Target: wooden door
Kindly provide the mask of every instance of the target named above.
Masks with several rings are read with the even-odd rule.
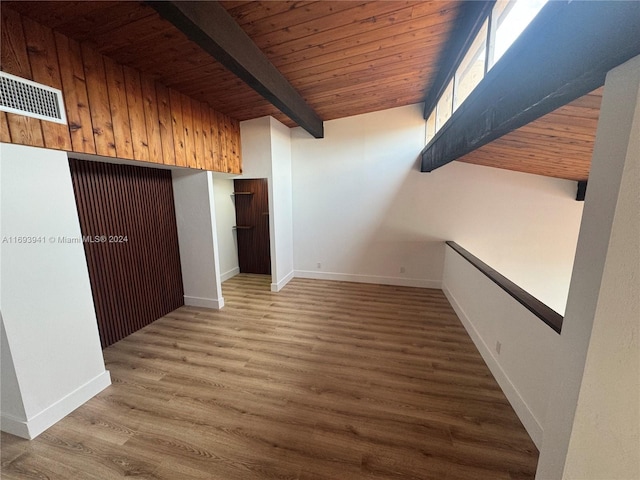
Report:
[[[83,241],[101,341],[103,349],[183,305],[184,300],[171,172],[166,170],[70,159],[70,167],[82,235],[92,241]]]
[[[234,193],[236,213],[236,227],[239,267],[241,273],[271,274],[270,245],[269,220],[268,187],[267,179],[235,179],[234,184]]]

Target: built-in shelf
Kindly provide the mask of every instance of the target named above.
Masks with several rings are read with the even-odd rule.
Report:
[[[252,226],[248,226],[240,225],[238,226],[233,226],[233,229],[236,230],[247,230],[255,228]]]
[[[253,192],[233,192],[232,194],[233,196],[242,195],[252,195],[255,193]]]

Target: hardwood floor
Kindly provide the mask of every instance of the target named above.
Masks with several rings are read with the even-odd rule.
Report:
[[[143,479],[295,479],[299,480],[350,479],[534,479],[538,453],[441,291],[436,290],[295,279],[277,295],[269,291],[269,277],[241,274],[222,285],[226,304],[222,312],[184,306],[103,351],[114,384],[31,442],[2,433],[2,479],[28,479],[103,480],[131,476]]]

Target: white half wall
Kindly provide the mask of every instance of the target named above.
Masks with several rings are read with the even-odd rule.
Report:
[[[1,233],[0,300],[5,337],[2,342],[10,351],[13,372],[2,372],[2,430],[32,439],[111,384],[109,373],[105,370],[84,249],[81,242],[70,244],[57,241],[59,237],[81,238],[80,228],[67,156],[64,152],[1,143],[0,148]],[[31,238],[31,243],[25,243],[25,238]]]
[[[213,179],[212,173],[207,171],[174,170],[172,174],[179,247],[184,290],[185,305],[219,309],[223,307],[225,301],[222,297],[216,226]]]
[[[233,227],[236,223],[234,200],[233,194],[234,188],[233,179],[214,175],[213,179],[216,223],[220,268],[220,276],[222,282],[226,281],[239,273],[237,242],[236,232],[234,233]]]
[[[316,140],[299,127],[292,130],[294,268],[297,276],[439,288],[441,284],[446,240],[454,240],[486,263],[560,313],[564,311],[583,205],[575,201],[576,183],[568,181],[456,162],[428,174],[419,172],[419,154],[424,145],[424,123],[421,104],[324,122],[325,138]]]
[[[443,290],[500,386],[536,445],[541,449],[548,402],[553,382],[556,356],[559,341],[559,335],[451,248],[447,246],[443,279]],[[500,342],[499,353],[497,346]]]

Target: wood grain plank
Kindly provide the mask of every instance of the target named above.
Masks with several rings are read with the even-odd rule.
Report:
[[[145,105],[142,90],[140,75],[138,71],[124,65],[123,70],[127,104],[130,124],[133,153],[136,160],[149,161],[149,143],[146,129],[145,110]]]
[[[0,112],[0,142],[7,143],[11,143],[11,139],[7,117],[6,112]]]
[[[204,148],[203,125],[200,101],[199,102],[191,98],[191,106],[193,121],[193,133],[195,148],[195,155],[196,167],[199,169],[204,169]]]
[[[181,95],[181,101],[183,120],[184,140],[185,150],[186,166],[193,168],[197,168],[197,163],[195,145],[193,114],[191,104],[191,99],[185,95]]]
[[[125,159],[135,159],[132,143],[132,135],[123,69],[119,64],[107,57],[103,57],[109,98],[109,102],[117,157]]]
[[[176,155],[174,145],[173,123],[171,109],[169,90],[161,84],[156,83],[155,88],[157,99],[160,137],[162,145],[162,160],[165,165],[176,165]]]
[[[96,149],[92,124],[83,62],[79,43],[57,32],[55,36],[61,75],[63,95],[65,100],[66,111],[73,152],[89,153],[96,154]]]
[[[168,479],[181,478],[239,480],[247,479],[362,480],[376,478],[394,480],[430,478],[452,480],[533,480],[539,454],[441,290],[298,279],[294,279],[279,293],[271,293],[269,276],[241,274],[223,283],[225,307],[222,311],[183,306],[103,351],[114,384],[30,443],[3,433],[3,478],[20,478],[26,470],[32,477],[86,479],[139,475]],[[112,464],[119,459],[117,475],[104,466]],[[26,446],[37,450],[38,455],[24,455]],[[78,457],[77,444],[86,447]]]
[[[155,83],[151,77],[146,75],[141,75],[141,80],[143,103],[148,142],[149,156],[149,161],[160,164],[164,163],[163,157],[162,144],[158,106]]]
[[[210,133],[212,148],[212,153],[213,157],[212,160],[213,166],[212,170],[219,172],[224,172],[221,165],[222,157],[220,139],[219,125],[218,120],[218,112],[212,109],[209,110],[210,126]]]
[[[182,105],[182,95],[172,89],[169,89],[169,94],[170,100],[172,127],[174,141],[175,155],[175,165],[180,166],[187,166],[187,159],[185,141],[185,136],[183,120]]]
[[[62,84],[54,35],[52,30],[24,17],[23,22],[28,53],[34,81],[62,90]],[[42,130],[45,146],[49,148],[68,151],[72,150],[70,135],[68,125],[45,121],[41,121]]]
[[[218,111],[217,118],[217,122],[219,138],[220,154],[218,167],[220,172],[229,173],[229,157],[226,128],[225,121],[225,115],[219,112]]]
[[[81,47],[89,104],[89,108],[93,129],[93,133],[97,154],[110,157],[117,157],[114,134],[105,69],[104,60],[103,56],[93,49],[82,43]]]
[[[203,103],[201,106],[202,132],[203,142],[203,169],[210,171],[214,170],[213,157],[213,149],[211,137],[211,128],[210,109],[208,105]]]
[[[234,165],[234,169],[233,173],[242,174],[242,153],[241,144],[240,125],[238,120],[231,118],[231,125],[234,138],[234,154],[235,158]]]
[[[0,12],[2,21],[1,25],[0,50],[0,65],[3,71],[27,79],[33,79],[28,55],[26,47],[26,42],[20,15],[10,9],[2,8]],[[44,147],[44,140],[40,120],[15,114],[6,114],[7,127],[10,138],[13,143],[40,147]]]

